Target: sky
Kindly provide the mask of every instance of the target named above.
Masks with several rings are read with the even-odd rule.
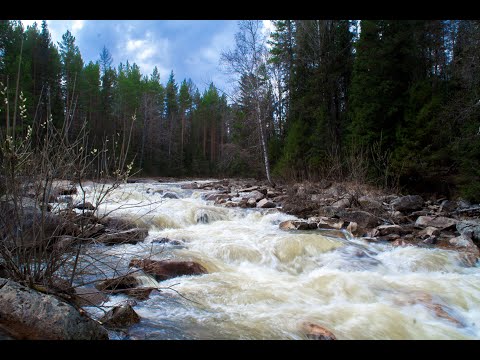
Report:
[[[221,52],[233,48],[235,43],[234,36],[238,29],[238,20],[47,20],[47,24],[54,43],[60,42],[63,35],[68,29],[75,38],[85,64],[99,60],[100,54],[104,45],[108,49],[113,59],[113,64],[116,68],[120,62],[125,64],[127,60],[138,65],[142,75],[150,75],[156,65],[160,73],[160,81],[165,85],[173,69],[176,82],[180,84],[183,79],[191,78],[194,84],[202,91],[213,81],[216,86],[223,91],[229,93],[232,88],[232,81],[230,77],[222,72],[219,62]],[[24,26],[31,25],[36,21],[41,26],[41,20],[22,20]],[[266,33],[272,26],[270,21],[263,21]]]

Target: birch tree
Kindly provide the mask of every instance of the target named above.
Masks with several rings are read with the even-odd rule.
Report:
[[[250,83],[248,87],[251,94],[251,107],[250,112],[256,120],[264,163],[266,176],[270,184],[274,185],[271,179],[267,142],[265,131],[267,112],[262,100],[268,80],[266,68],[267,58],[266,38],[262,32],[262,20],[246,20],[239,22],[239,31],[235,36],[235,49],[224,51],[221,55],[221,62],[225,67],[226,72],[238,77],[239,83],[242,78]]]

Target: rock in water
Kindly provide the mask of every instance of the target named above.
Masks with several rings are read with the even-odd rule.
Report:
[[[60,300],[52,295],[43,294],[12,281],[1,278],[0,283],[0,323],[4,326],[18,339],[47,340],[108,340],[108,333],[101,325],[80,312],[74,307]]]
[[[337,340],[335,335],[332,332],[325,328],[316,324],[308,322],[302,324],[302,330],[306,335],[308,339],[315,340]]]
[[[103,325],[110,328],[115,328],[115,329],[128,327],[140,321],[140,317],[139,316],[130,305],[126,304],[120,306],[116,306],[106,313],[100,320]]]
[[[311,227],[309,223],[305,221],[286,220],[288,221],[284,221],[279,224],[279,228],[282,230],[309,230]]]
[[[140,268],[146,273],[155,276],[157,281],[161,281],[180,276],[189,275],[199,275],[209,273],[202,265],[192,261],[177,261],[171,260],[159,261],[147,259],[142,260],[138,259],[133,259],[128,266]]]
[[[274,203],[266,199],[261,199],[256,205],[256,207],[261,208],[274,208],[277,206]]]

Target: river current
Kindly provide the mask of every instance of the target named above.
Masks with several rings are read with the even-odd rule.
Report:
[[[281,231],[278,223],[297,217],[283,213],[277,209],[260,209],[226,208],[205,200],[205,196],[215,191],[182,189],[183,182],[162,183],[153,181],[149,183],[124,184],[110,194],[99,209],[99,215],[112,212],[112,216],[128,218],[149,229],[148,237],[142,243],[110,246],[94,245],[88,249],[88,255],[107,263],[105,274],[112,276],[127,272],[130,258],[192,260],[198,262],[208,270],[207,275],[179,277],[159,282],[148,276],[143,277],[145,285],[159,287],[160,291],[154,291],[147,300],[137,301],[134,308],[142,320],[124,332],[110,332],[110,338],[116,339],[307,339],[301,325],[305,322],[315,323],[332,331],[338,339],[480,339],[480,267],[465,267],[456,251],[409,246],[394,247],[387,243],[369,243],[348,233],[343,237],[335,237],[330,232],[314,231]],[[127,295],[110,296],[107,307],[129,300]],[[94,203],[98,194],[94,187],[86,186],[86,200]],[[88,307],[88,311],[94,316],[101,315],[96,307]],[[177,241],[162,242],[163,237]]]

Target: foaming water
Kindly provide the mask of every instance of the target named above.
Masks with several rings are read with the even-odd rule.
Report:
[[[152,277],[142,277],[142,286],[159,287],[161,291],[152,294],[148,300],[138,302],[134,308],[143,320],[128,331],[131,339],[307,339],[300,326],[307,321],[326,327],[340,339],[480,339],[480,267],[465,267],[457,253],[452,251],[414,247],[393,247],[388,244],[372,244],[350,237],[334,237],[331,233],[319,231],[281,231],[277,225],[282,221],[296,218],[276,210],[224,208],[202,199],[211,191],[181,189],[182,183],[151,183],[146,184],[124,184],[110,194],[98,212],[104,214],[114,211],[113,216],[123,216],[149,228],[149,235],[143,243],[105,248],[101,247],[92,248],[91,252],[100,251],[127,268],[130,258],[176,259],[197,261],[208,270],[208,274],[176,278],[157,283]],[[86,201],[95,202],[95,190],[86,188]],[[180,246],[157,242],[161,238],[176,239]],[[124,295],[114,295],[111,304],[126,300]]]

